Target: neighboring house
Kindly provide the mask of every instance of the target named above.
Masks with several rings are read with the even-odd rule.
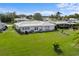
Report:
[[[25,21],[29,21],[30,20],[24,17],[20,17],[22,18],[15,18],[14,21],[17,22]]]
[[[26,21],[28,22],[25,21],[23,22],[19,22],[14,24],[14,28],[19,32],[22,33],[35,32],[40,32],[47,31],[51,31],[55,30],[55,24],[47,22],[46,20],[46,22],[42,21]]]
[[[4,31],[8,28],[7,25],[7,24],[0,22],[0,32]]]
[[[57,28],[71,28],[75,23],[76,25],[76,23],[65,21],[56,21],[51,23],[55,23]]]
[[[51,21],[51,17],[50,19],[49,16],[43,16],[43,21]]]
[[[79,23],[79,20],[74,18],[69,18],[68,22],[70,22],[71,24],[71,22],[75,23]]]

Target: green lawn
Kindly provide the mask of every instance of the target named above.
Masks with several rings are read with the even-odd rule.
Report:
[[[79,41],[77,37],[77,39],[73,39],[76,38],[78,35],[78,29],[77,31],[69,30],[65,30],[63,31],[67,33],[70,35],[65,35],[61,33],[61,30],[57,31],[49,32],[40,33],[36,33],[25,35],[21,35],[19,34],[14,30],[10,27],[9,26],[8,30],[2,33],[0,33],[0,55],[3,56],[57,56],[56,52],[53,50],[52,44],[57,41],[60,45],[60,46],[63,51],[65,56],[79,55],[79,51],[78,42]],[[77,47],[76,45],[77,42]]]

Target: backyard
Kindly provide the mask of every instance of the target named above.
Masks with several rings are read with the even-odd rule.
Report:
[[[74,31],[71,29],[67,30],[69,29],[65,29],[63,34],[61,31],[61,29],[59,29],[59,31],[46,32],[40,33],[25,34],[24,35],[18,34],[14,29],[13,30],[11,26],[9,26],[8,30],[4,31],[6,32],[0,33],[0,55],[3,56],[57,56],[57,54],[54,50],[52,45],[54,42],[58,42],[58,45],[59,43],[61,49],[63,52],[64,53],[60,55],[69,56],[75,55],[73,56],[77,55],[75,56],[79,55],[79,36],[78,38],[79,34],[79,30],[74,30]]]

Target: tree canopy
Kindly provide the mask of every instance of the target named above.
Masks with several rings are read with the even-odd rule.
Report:
[[[14,21],[14,17],[15,19],[16,13],[14,12],[12,13],[0,14],[0,20],[3,22],[9,23],[13,23]]]
[[[57,12],[54,16],[53,14],[49,17],[57,20],[62,20],[62,16],[61,15],[62,13],[61,12]]]
[[[36,13],[33,15],[27,15],[23,14],[17,15],[16,12],[9,12],[5,13],[0,13],[0,19],[2,22],[9,23],[13,23],[14,22],[14,18],[27,17],[25,18],[37,20],[39,21],[42,21],[44,19],[44,15],[43,17],[40,13]],[[52,14],[49,16],[47,16],[53,20],[68,20],[70,18],[74,18],[79,19],[79,14],[77,13],[74,14],[61,16],[62,13],[58,11],[56,14]]]
[[[42,21],[43,19],[42,15],[39,13],[35,13],[33,16],[34,21],[35,20],[39,20]]]

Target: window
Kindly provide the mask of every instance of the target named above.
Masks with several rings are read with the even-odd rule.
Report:
[[[48,30],[50,28],[48,25]]]
[[[49,26],[45,26],[46,29],[49,29]]]
[[[23,27],[22,29],[24,30],[26,28]]]
[[[45,26],[45,29],[48,30],[49,30],[49,26]]]
[[[24,27],[21,29],[25,30],[29,30],[29,27]]]
[[[35,30],[38,30],[38,27],[35,27]]]
[[[25,27],[25,30],[29,30],[30,28],[29,27]]]
[[[29,27],[25,27],[25,29],[29,30]]]

